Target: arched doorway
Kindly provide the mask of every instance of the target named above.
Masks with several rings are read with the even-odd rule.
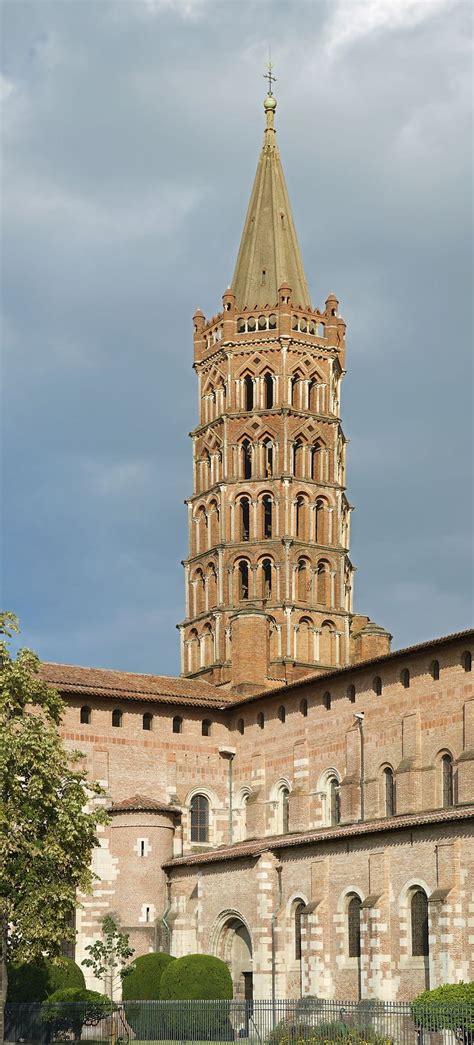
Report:
[[[226,915],[217,927],[217,938],[214,953],[227,963],[231,973],[234,991],[234,999],[251,1001],[253,997],[253,977],[252,944],[250,932],[243,920],[236,914]]]

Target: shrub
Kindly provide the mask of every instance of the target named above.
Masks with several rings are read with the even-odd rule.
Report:
[[[81,969],[72,959],[63,957],[56,963],[46,959],[31,963],[19,963],[15,962],[8,965],[8,1002],[40,1002],[56,991],[63,988],[85,988],[85,982],[84,975]]]
[[[459,1035],[467,1043],[472,1041],[474,1036],[474,982],[467,983],[462,982],[453,984],[445,984],[434,989],[422,992],[411,1004],[412,1019],[418,1028],[432,1031],[447,1030],[459,1031]]]
[[[47,1026],[50,1036],[54,1036],[59,1034],[72,1033],[75,1039],[80,1039],[83,1025],[95,1026],[111,1014],[113,1007],[109,998],[105,995],[83,988],[70,987],[57,990],[43,1002],[41,1013],[43,1023]]]
[[[122,996],[125,1003],[125,1013],[128,1024],[132,1027],[136,1038],[142,1040],[158,1039],[160,1036],[158,1024],[160,1020],[158,1006],[138,1004],[136,1002],[150,1001],[159,999],[161,978],[166,967],[175,960],[170,954],[152,952],[139,957],[133,962],[129,972],[125,969],[122,975]]]
[[[229,1018],[229,1006],[224,1003],[232,997],[233,992],[231,975],[226,964],[216,957],[200,954],[191,954],[175,960],[167,966],[162,976],[160,992],[162,1000],[175,1001],[195,1000],[201,1003],[195,1006],[172,1006],[174,1011],[168,1018],[168,1037],[192,1040],[226,1040],[233,1036]],[[220,1001],[219,1006],[210,1003]]]
[[[175,960],[167,966],[162,975],[160,993],[161,998],[165,1000],[190,1000],[195,999],[208,1000],[231,999],[233,994],[232,979],[226,963],[213,956],[201,954],[191,954]]]
[[[324,1022],[314,1025],[297,1021],[281,1021],[269,1037],[267,1045],[329,1045],[340,1042],[344,1045],[392,1045],[390,1039],[366,1027],[358,1026],[339,1021]]]

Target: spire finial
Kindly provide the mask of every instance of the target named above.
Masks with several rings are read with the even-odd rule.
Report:
[[[272,84],[276,81],[276,77],[273,76],[273,65],[270,58],[267,64],[267,72],[263,74],[264,78],[268,80],[269,86],[268,93],[271,97],[273,95]]]

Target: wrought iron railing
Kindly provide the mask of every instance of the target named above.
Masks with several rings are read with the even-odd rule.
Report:
[[[90,1045],[102,1043],[157,1042],[161,1045],[192,1042],[241,1042],[245,1045],[374,1045],[474,1045],[474,1006],[466,1005],[431,1004],[414,1008],[407,1002],[381,1002],[369,999],[360,1002],[329,1000],[305,997],[299,1000],[209,1001],[130,1001],[110,1004],[110,1011],[105,1014],[83,1002],[51,1005],[47,1003],[9,1004],[6,1010],[6,1041],[42,1045],[55,1042],[84,1042]]]

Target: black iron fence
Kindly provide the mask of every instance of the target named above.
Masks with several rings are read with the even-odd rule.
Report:
[[[369,999],[359,1002],[347,1002],[306,997],[298,1000],[210,1001],[130,1001],[111,1004],[107,1012],[84,1003],[60,1003],[8,1004],[6,1011],[6,1041],[37,1045],[59,1042],[84,1042],[88,1045],[124,1045],[141,1042],[158,1042],[162,1045],[192,1042],[241,1042],[245,1045],[385,1045],[474,1045],[474,1006],[439,1004],[413,1007],[410,1003],[387,1003]]]

